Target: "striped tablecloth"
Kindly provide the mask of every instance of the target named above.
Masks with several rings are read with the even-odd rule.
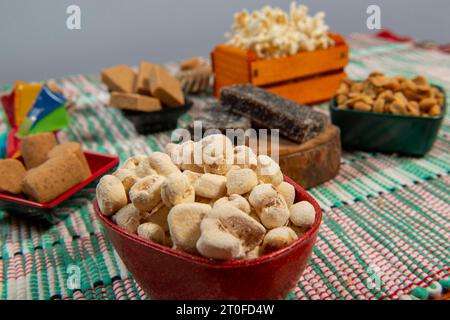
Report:
[[[450,119],[447,115],[434,147],[425,158],[410,158],[384,154],[360,152],[343,152],[340,174],[333,180],[310,190],[324,211],[324,218],[319,237],[309,265],[294,290],[286,299],[377,299],[426,298],[442,291],[441,287],[448,288],[450,280],[449,249],[450,227]],[[100,224],[94,216],[92,202],[95,189],[85,189],[57,212],[62,215],[59,223],[51,225],[19,218],[11,213],[0,211],[0,299],[144,299],[148,298],[131,276],[106,237]],[[77,75],[62,79],[58,82],[66,89],[79,94],[76,109],[72,115],[72,126],[59,134],[60,141],[71,140],[80,141],[87,150],[118,154],[122,160],[132,155],[161,149],[170,140],[167,133],[146,136],[138,135],[131,124],[116,110],[104,106],[109,97],[98,77]],[[353,48],[351,62],[347,69],[349,76],[357,78],[365,77],[373,68],[390,74],[412,76],[419,73],[450,91],[450,55],[415,48],[410,44],[393,44],[356,34],[348,39]],[[202,108],[211,96],[193,97],[196,108]],[[1,114],[0,133],[6,130],[5,115]],[[181,122],[188,121],[193,114],[186,114]],[[6,93],[11,86],[5,86],[1,90]],[[79,283],[71,281],[79,274]]]

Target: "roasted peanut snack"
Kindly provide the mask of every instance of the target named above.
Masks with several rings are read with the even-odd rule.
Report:
[[[430,85],[424,77],[419,75],[413,79],[407,79],[402,76],[389,77],[380,72],[372,72],[367,79],[357,82],[348,79],[344,79],[341,83],[336,93],[336,100],[339,109],[349,109],[367,112],[386,113],[402,115],[419,116],[436,116],[442,114],[442,106],[444,102],[444,96],[440,90]]]
[[[236,259],[252,259],[287,246],[307,231],[315,221],[314,207],[306,201],[295,203],[295,188],[283,180],[283,175],[278,164],[267,156],[257,156],[248,148],[243,146],[233,147],[230,139],[221,135],[211,135],[197,142],[189,141],[178,144],[169,144],[166,148],[166,153],[153,152],[148,155],[135,156],[127,160],[111,175],[104,176],[97,187],[97,199],[101,212],[123,229],[149,241],[172,247],[173,249],[208,258],[221,260]],[[201,163],[205,158],[213,161],[207,164]],[[196,156],[201,161],[193,164]],[[203,147],[210,148],[206,152]]]

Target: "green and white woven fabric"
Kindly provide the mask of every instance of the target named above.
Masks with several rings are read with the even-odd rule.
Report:
[[[344,152],[340,173],[335,179],[310,190],[325,212],[318,240],[309,265],[300,279],[296,288],[286,299],[392,299],[417,297],[423,298],[449,288],[450,276],[449,252],[450,224],[450,119],[447,115],[433,149],[425,158],[410,158],[384,154],[360,152]],[[57,213],[63,217],[56,225],[49,225],[16,217],[13,213],[0,211],[0,299],[147,299],[146,295],[134,281],[103,232],[101,225],[94,216],[92,202],[96,190],[89,188],[81,191]],[[65,89],[80,94],[73,114],[71,127],[59,134],[60,141],[73,140],[81,142],[86,149],[100,152],[118,154],[122,160],[132,155],[162,149],[169,140],[168,133],[145,136],[138,135],[132,125],[116,109],[105,107],[109,96],[97,76],[79,76],[66,77],[59,82]],[[419,73],[450,91],[450,55],[415,48],[408,44],[389,44],[377,41],[377,46],[367,47],[372,41],[370,37],[359,35],[348,39],[355,49],[346,72],[353,78],[364,78],[373,68],[391,74],[411,76]],[[193,97],[197,109],[202,107],[211,97]],[[5,116],[1,114],[0,133],[6,130]],[[72,282],[74,272],[79,274],[79,283]],[[186,114],[181,122],[189,121],[192,114]],[[1,90],[7,93],[11,86],[5,86]]]

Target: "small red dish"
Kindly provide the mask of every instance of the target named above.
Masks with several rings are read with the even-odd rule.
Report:
[[[56,208],[62,203],[80,190],[90,184],[94,182],[99,178],[117,167],[119,163],[119,158],[116,156],[96,153],[88,151],[85,151],[84,153],[91,170],[92,174],[89,178],[73,187],[52,201],[47,203],[40,203],[27,199],[24,194],[17,195],[6,193],[0,193],[0,209],[8,210],[12,212],[23,213],[32,216],[44,215],[47,214]]]
[[[242,299],[246,300],[261,299],[283,299],[297,283],[300,276],[303,272],[310,257],[317,237],[322,219],[322,213],[319,205],[308,193],[286,176],[284,180],[293,185],[296,191],[296,201],[306,200],[313,204],[316,211],[316,220],[307,233],[287,247],[267,255],[255,259],[243,260],[217,261],[177,251],[173,249],[141,238],[118,227],[100,212],[96,201],[94,201],[95,211],[115,249],[128,269],[145,292],[153,299]]]

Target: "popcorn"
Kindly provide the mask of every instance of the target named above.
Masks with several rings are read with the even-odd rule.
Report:
[[[274,8],[270,6],[266,6],[259,10],[250,13],[246,10],[236,13],[234,17],[235,20],[232,26],[232,33],[227,33],[225,36],[228,40],[229,45],[243,49],[254,51],[259,59],[278,58],[296,54],[302,51],[313,51],[317,49],[326,48],[334,45],[334,41],[328,36],[329,27],[324,22],[325,16],[325,12],[319,12],[314,16],[308,15],[308,8],[303,5],[297,5],[294,1],[290,7],[289,14],[278,8]]]

